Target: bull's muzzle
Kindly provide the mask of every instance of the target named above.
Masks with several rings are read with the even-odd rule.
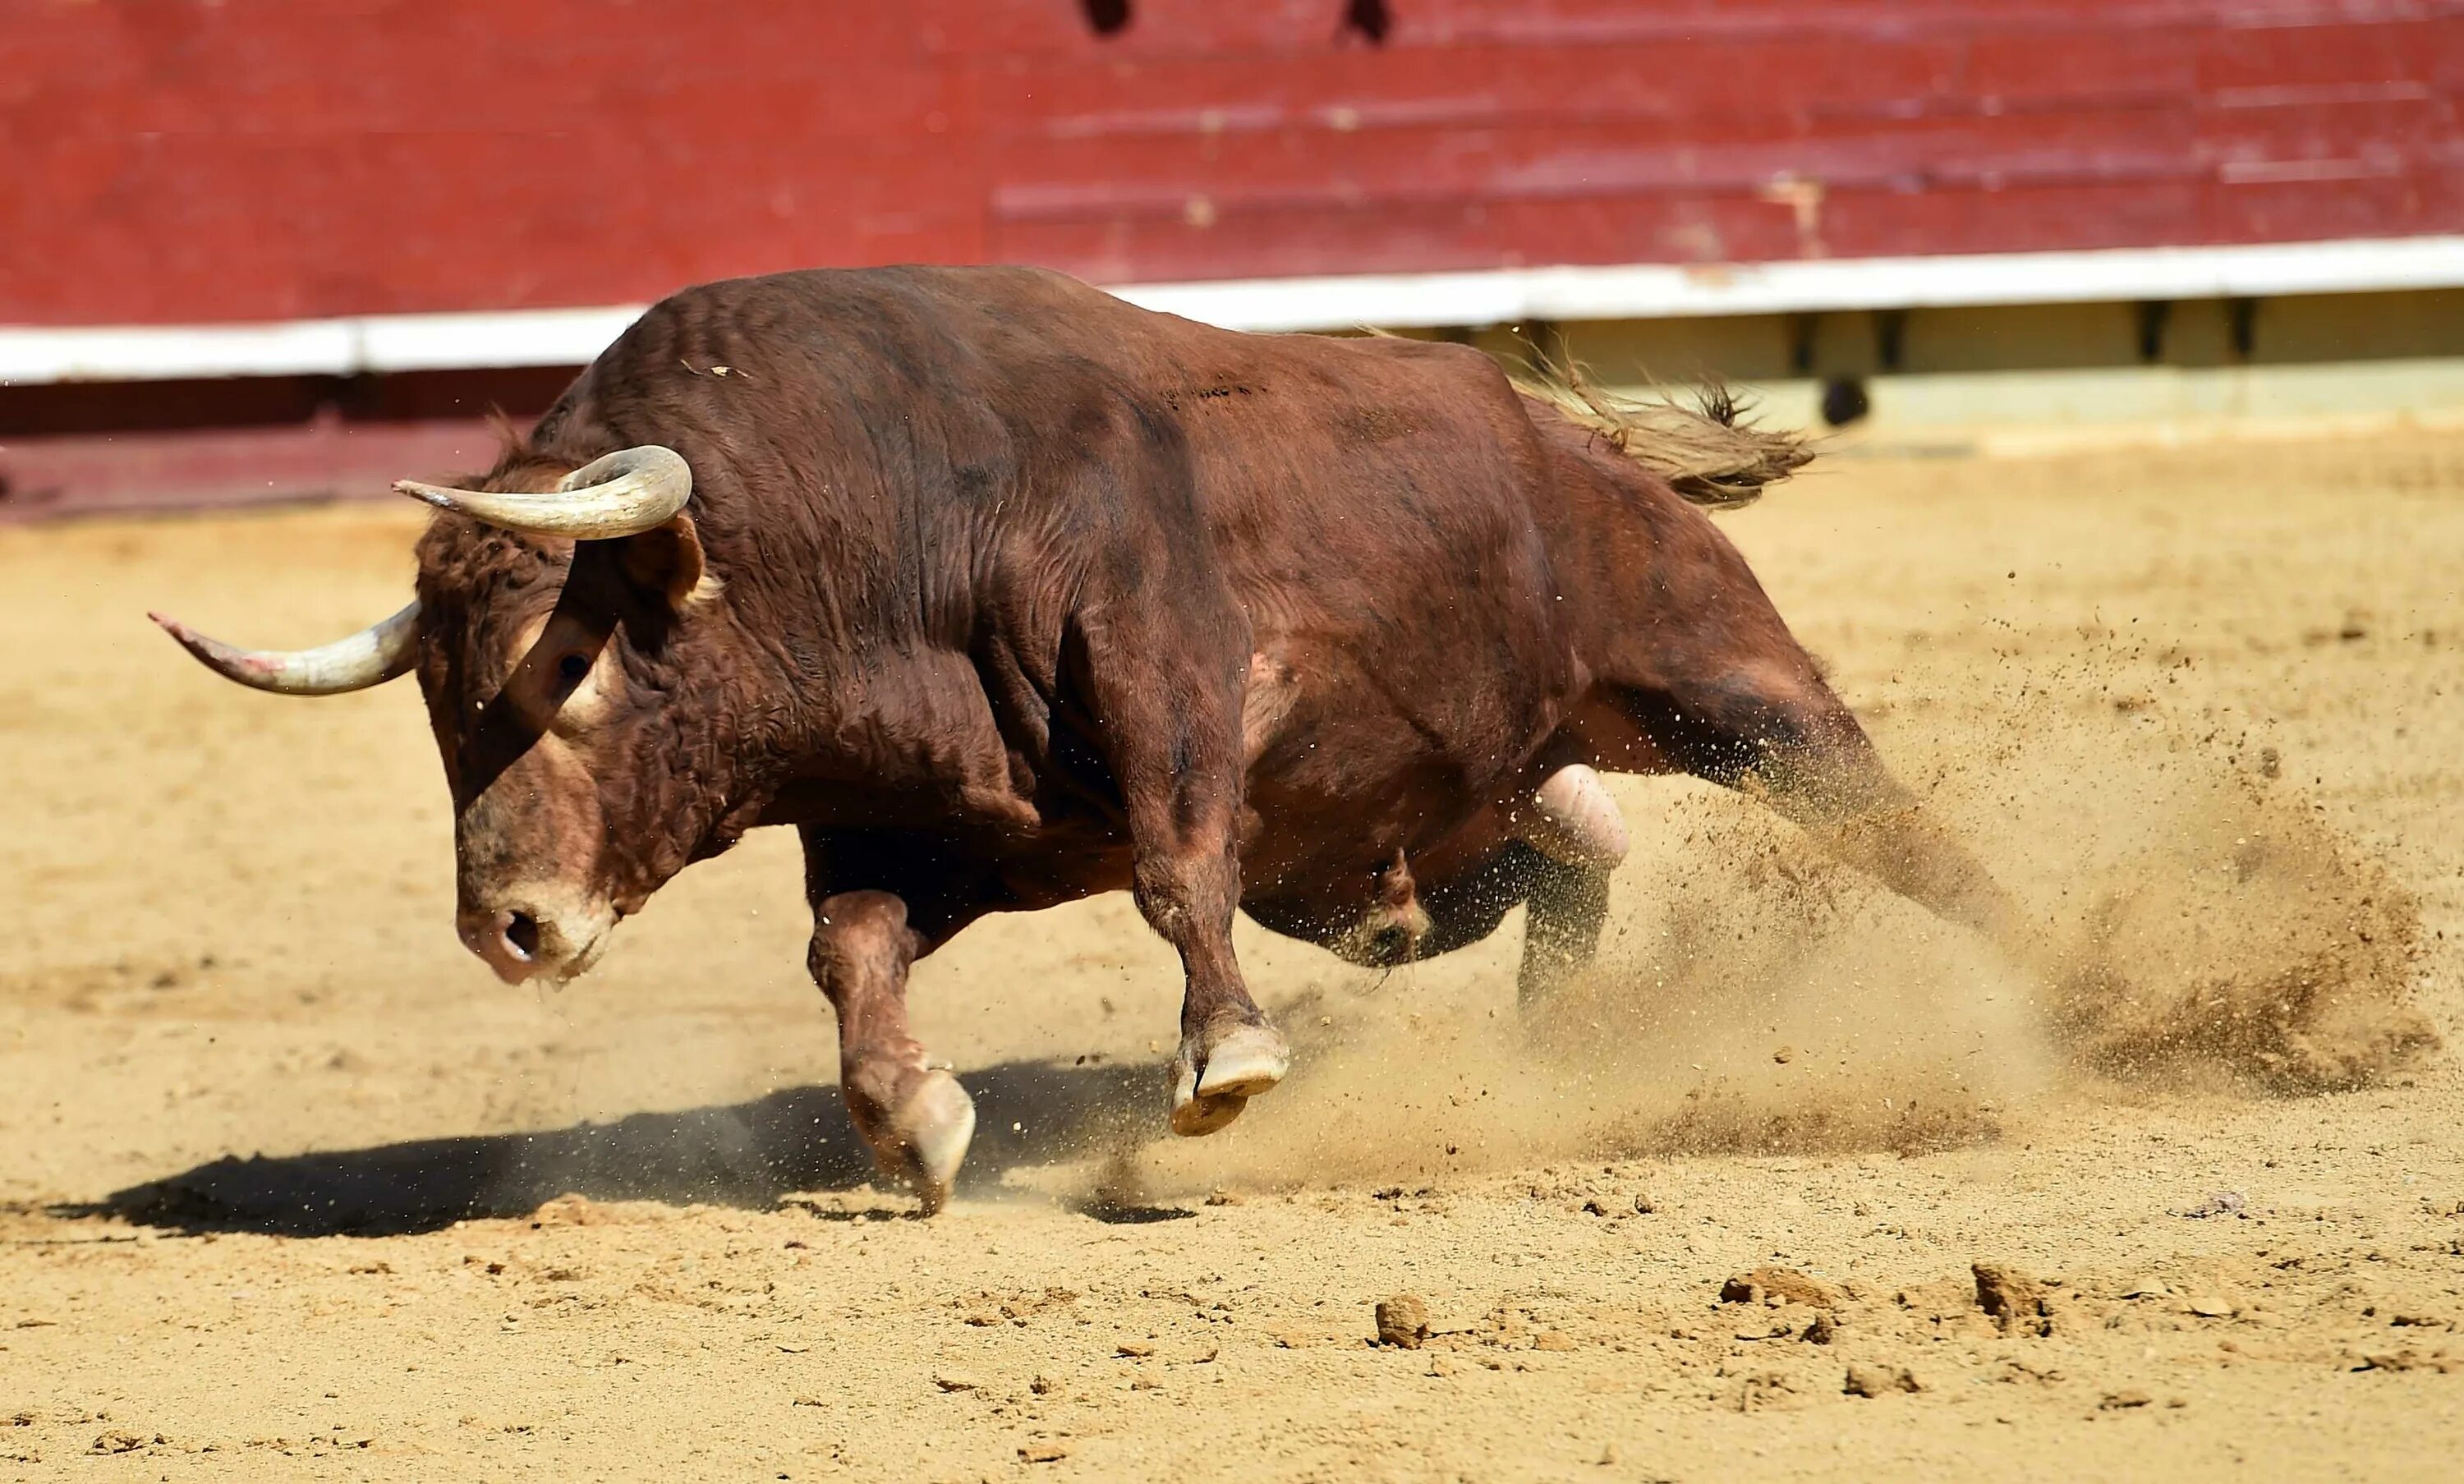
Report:
[[[465,946],[509,985],[539,980],[561,983],[584,972],[601,954],[618,915],[606,903],[557,902],[534,896],[515,896],[464,908],[457,916],[457,930]]]

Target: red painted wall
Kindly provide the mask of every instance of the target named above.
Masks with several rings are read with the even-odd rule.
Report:
[[[1389,0],[1383,45],[1342,24],[1349,0],[1134,0],[1126,31],[1096,36],[1080,0],[0,0],[0,321],[77,325],[634,302],[694,280],[792,266],[916,260],[1035,260],[1107,282],[1573,263],[1723,260],[2289,240],[2464,230],[2464,0]]]

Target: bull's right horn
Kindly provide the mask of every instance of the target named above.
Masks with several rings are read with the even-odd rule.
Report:
[[[343,639],[315,648],[294,651],[242,649],[203,634],[157,612],[148,615],[204,665],[233,682],[258,689],[293,695],[332,695],[366,688],[406,673],[416,661],[420,603],[415,600],[391,617]]]
[[[578,539],[610,539],[635,535],[666,524],[684,508],[693,484],[691,469],[681,454],[659,445],[643,445],[609,453],[568,474],[554,492],[468,491],[407,480],[397,482],[395,490],[444,510],[453,511],[505,529],[539,535]]]

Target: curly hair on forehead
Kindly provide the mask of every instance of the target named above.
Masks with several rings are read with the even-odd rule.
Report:
[[[568,462],[557,460],[539,450],[531,434],[525,432],[502,408],[491,407],[485,419],[499,447],[495,462],[480,484],[491,489],[523,489],[538,488],[561,478],[574,467]]]
[[[556,564],[539,543],[516,533],[441,510],[433,514],[414,548],[422,571],[451,576],[454,587],[510,581],[517,588],[542,578]],[[539,453],[532,439],[503,409],[491,407],[485,421],[498,447],[495,460],[486,475],[451,480],[457,488],[510,490],[552,488],[573,466]]]

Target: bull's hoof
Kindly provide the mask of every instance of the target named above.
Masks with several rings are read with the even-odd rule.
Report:
[[[1195,1047],[1186,1040],[1176,1063],[1171,1125],[1177,1135],[1195,1137],[1216,1132],[1238,1118],[1250,1098],[1273,1089],[1288,1071],[1289,1053],[1283,1037],[1269,1026],[1243,1023],[1222,1032],[1202,1037]]]
[[[949,1072],[936,1070],[925,1074],[893,1114],[885,1165],[891,1165],[917,1193],[924,1215],[936,1214],[946,1204],[958,1169],[969,1147],[977,1120],[973,1101]]]
[[[1629,849],[1628,832],[1617,806],[1596,770],[1578,762],[1556,770],[1534,794],[1521,834],[1526,843],[1564,864],[1590,869],[1611,870],[1621,862]]]

